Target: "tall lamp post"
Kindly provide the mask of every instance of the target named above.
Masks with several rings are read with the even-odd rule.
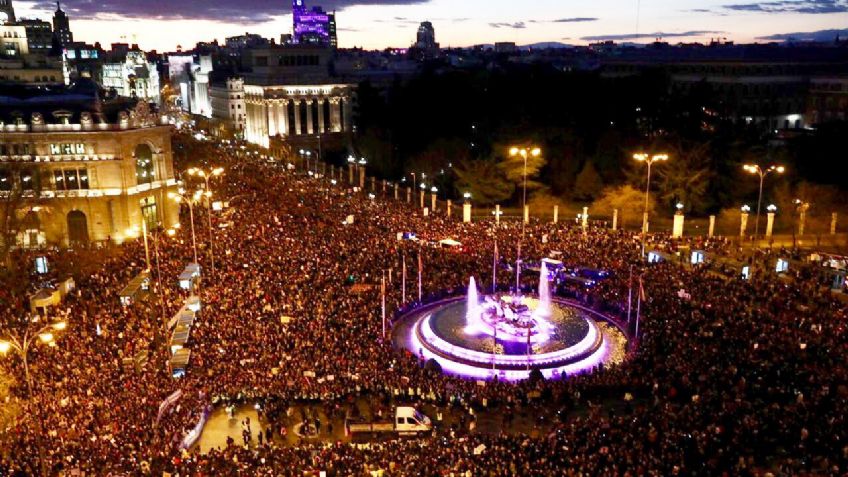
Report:
[[[523,187],[522,210],[522,215],[526,211],[527,173],[527,161],[528,157],[539,157],[541,154],[541,149],[537,147],[513,147],[508,151],[511,157],[519,156],[523,158]],[[521,247],[525,235],[526,225],[526,221],[522,219],[522,232],[517,249],[516,272],[516,293],[520,292]]]
[[[68,322],[60,321],[48,324],[30,334],[29,321],[27,329],[22,336],[15,336],[10,333],[8,337],[0,340],[0,353],[5,355],[12,351],[21,358],[30,401],[34,398],[33,379],[29,367],[29,352],[32,345],[38,342],[50,346],[55,346],[55,337],[54,333],[65,330]],[[40,475],[44,477],[48,475],[43,443],[43,419],[36,416],[38,426],[36,437],[39,459]]]
[[[759,183],[759,194],[755,224],[755,233],[754,237],[758,239],[759,223],[763,191],[764,181],[765,177],[770,174],[773,173],[781,174],[785,172],[785,167],[783,166],[772,165],[765,169],[761,168],[759,165],[747,164],[742,167],[747,173],[758,175],[760,180]]]
[[[199,264],[197,252],[196,238],[194,222],[193,207],[196,203],[198,203],[203,195],[203,191],[199,189],[190,194],[185,189],[180,188],[177,193],[173,192],[169,192],[168,196],[179,203],[185,203],[188,205],[190,213],[190,217],[194,263]]]
[[[224,168],[218,167],[209,170],[205,170],[197,168],[192,168],[188,169],[189,175],[200,178],[204,181],[205,187],[205,191],[204,195],[206,199],[208,224],[210,250],[211,272],[215,273],[214,238],[211,218],[213,210],[212,203],[212,190],[210,180],[221,176],[224,172]]]
[[[642,234],[641,241],[642,255],[644,258],[645,252],[645,244],[649,220],[649,199],[651,175],[651,170],[654,162],[658,162],[667,161],[670,157],[666,154],[655,154],[651,155],[644,153],[637,153],[632,156],[637,161],[646,163],[647,167],[647,174],[644,209],[643,215]]]

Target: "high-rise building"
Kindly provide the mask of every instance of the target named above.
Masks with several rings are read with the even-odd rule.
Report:
[[[29,49],[31,53],[48,53],[52,49],[53,43],[53,34],[51,24],[45,21],[36,19],[22,19],[17,24],[24,26],[26,33]]]
[[[328,30],[330,42],[330,46],[333,48],[337,48],[338,46],[337,32],[336,21],[336,12],[328,15],[329,20],[328,25]]]
[[[12,0],[0,0],[0,26],[9,23],[13,23],[16,21],[14,9],[12,4]]]
[[[434,28],[431,22],[425,21],[420,24],[417,35],[416,47],[423,50],[431,50],[439,48],[439,44],[435,42],[435,33]]]
[[[53,17],[53,31],[59,45],[64,48],[65,47],[73,42],[73,34],[70,29],[69,20],[67,15],[61,8],[59,2],[57,2],[57,9]]]
[[[335,14],[329,14],[323,10],[320,6],[314,6],[311,10],[306,7],[303,0],[293,0],[292,4],[293,18],[293,44],[307,44],[329,46],[333,46],[337,43],[335,21]]]

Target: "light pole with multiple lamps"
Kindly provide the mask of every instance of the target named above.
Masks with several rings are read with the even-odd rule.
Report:
[[[203,194],[206,199],[208,224],[210,253],[211,271],[214,276],[215,270],[214,241],[214,237],[211,218],[213,210],[212,203],[212,192],[210,180],[221,176],[224,172],[224,168],[219,167],[208,170],[196,168],[192,168],[188,169],[189,176],[198,177],[204,181],[206,192]]]
[[[29,326],[32,321],[27,321],[27,329],[21,337],[10,334],[5,338],[0,339],[0,352],[4,355],[14,351],[21,359],[24,369],[24,373],[30,401],[34,400],[34,392],[33,379],[29,367],[29,352],[33,344],[37,342],[50,346],[55,346],[55,337],[54,333],[65,330],[68,322],[58,321],[45,325],[33,333],[30,333]],[[43,419],[36,415],[38,427],[36,436],[39,458],[40,475],[44,477],[48,475],[43,443]]]
[[[782,174],[786,171],[784,166],[773,165],[765,169],[764,169],[758,165],[752,164],[747,164],[742,167],[747,173],[758,175],[760,180],[759,185],[759,193],[756,217],[755,220],[755,232],[754,237],[758,239],[759,226],[764,180],[766,176],[772,173]]]
[[[526,210],[527,174],[527,163],[528,157],[539,157],[541,154],[541,149],[537,147],[512,147],[509,151],[510,157],[515,157],[519,156],[523,158],[523,186],[522,209],[522,216]],[[516,272],[516,293],[520,292],[521,247],[525,236],[526,222],[522,217],[522,230],[517,249]]]
[[[651,171],[653,163],[667,161],[669,158],[668,154],[655,154],[651,155],[644,153],[636,153],[632,157],[637,161],[646,163],[647,167],[647,176],[645,194],[645,201],[643,215],[643,219],[641,239],[642,256],[644,257],[645,253],[645,244],[649,220],[649,199],[651,175]]]
[[[199,189],[190,194],[185,189],[181,188],[176,192],[169,192],[168,196],[179,203],[185,203],[188,205],[190,213],[190,217],[194,263],[199,264],[197,252],[196,238],[195,231],[193,209],[194,205],[199,202],[203,195],[203,191]]]

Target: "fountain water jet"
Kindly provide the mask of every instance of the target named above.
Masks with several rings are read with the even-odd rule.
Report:
[[[540,268],[539,287],[538,291],[539,297],[539,302],[534,314],[537,317],[546,319],[552,317],[551,294],[548,273],[545,262],[543,261]]]
[[[479,305],[479,296],[474,276],[470,277],[466,300],[466,323],[465,332],[469,334],[474,334],[478,332],[478,327],[480,314]]]

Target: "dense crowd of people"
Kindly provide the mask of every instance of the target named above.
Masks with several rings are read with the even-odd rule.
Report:
[[[520,223],[485,221],[465,224],[438,211],[428,216],[378,186],[373,198],[346,185],[346,173],[337,183],[251,155],[230,144],[215,143],[199,162],[177,166],[224,166],[227,172],[214,193],[230,203],[224,212],[213,212],[215,269],[209,267],[205,207],[194,209],[203,275],[198,292],[203,305],[190,334],[191,359],[185,377],[173,378],[166,363],[170,354],[165,320],[178,311],[187,297],[175,279],[193,255],[187,215],[178,236],[152,236],[159,260],[152,277],[163,284],[157,297],[122,307],[117,292],[146,266],[141,240],[103,249],[48,252],[56,277],[67,270],[61,264],[74,262],[77,287],[49,317],[69,322],[53,346],[36,346],[29,360],[36,391],[28,396],[20,359],[3,359],[2,371],[18,379],[9,399],[21,408],[2,436],[0,475],[37,475],[40,439],[50,475],[163,475],[304,475],[325,470],[329,476],[364,475],[381,469],[387,475],[787,475],[810,472],[838,475],[848,472],[846,307],[833,298],[818,276],[799,271],[787,280],[757,268],[749,281],[723,275],[716,266],[687,266],[673,260],[647,266],[642,261],[639,235],[605,228],[531,222],[522,243],[521,256],[534,261],[553,253],[567,265],[607,269],[612,275],[591,288],[575,287],[564,292],[613,317],[624,317],[630,272],[642,277],[646,298],[640,332],[624,364],[558,381],[490,382],[485,386],[428,370],[415,355],[398,349],[381,336],[380,281],[385,276],[389,314],[415,305],[419,255],[424,298],[463,291],[469,276],[490,284],[494,242],[503,265],[515,262]],[[539,438],[514,433],[442,435],[362,446],[338,443],[285,446],[273,438],[252,446],[236,444],[204,454],[180,445],[210,405],[252,398],[266,403],[269,420],[292,402],[310,401],[340,408],[354,398],[377,398],[400,388],[443,402],[450,400],[496,408],[526,401],[529,391],[538,391],[545,406],[634,398],[622,413],[595,406],[589,415],[565,419]],[[11,282],[0,288],[4,316],[14,317],[12,331],[28,326],[27,288]],[[768,252],[748,258],[721,239],[690,238],[686,246],[757,265],[773,257]],[[681,242],[655,235],[650,247],[673,252]],[[462,241],[461,252],[427,245],[448,237]],[[148,364],[138,369],[124,366],[123,358],[149,354]],[[179,389],[183,394],[158,420],[160,402]],[[401,272],[408,269],[407,303],[402,303]],[[496,278],[506,288],[514,277],[505,271]],[[414,232],[420,241],[397,240],[402,232]],[[23,252],[16,257],[24,265],[33,257]]]

